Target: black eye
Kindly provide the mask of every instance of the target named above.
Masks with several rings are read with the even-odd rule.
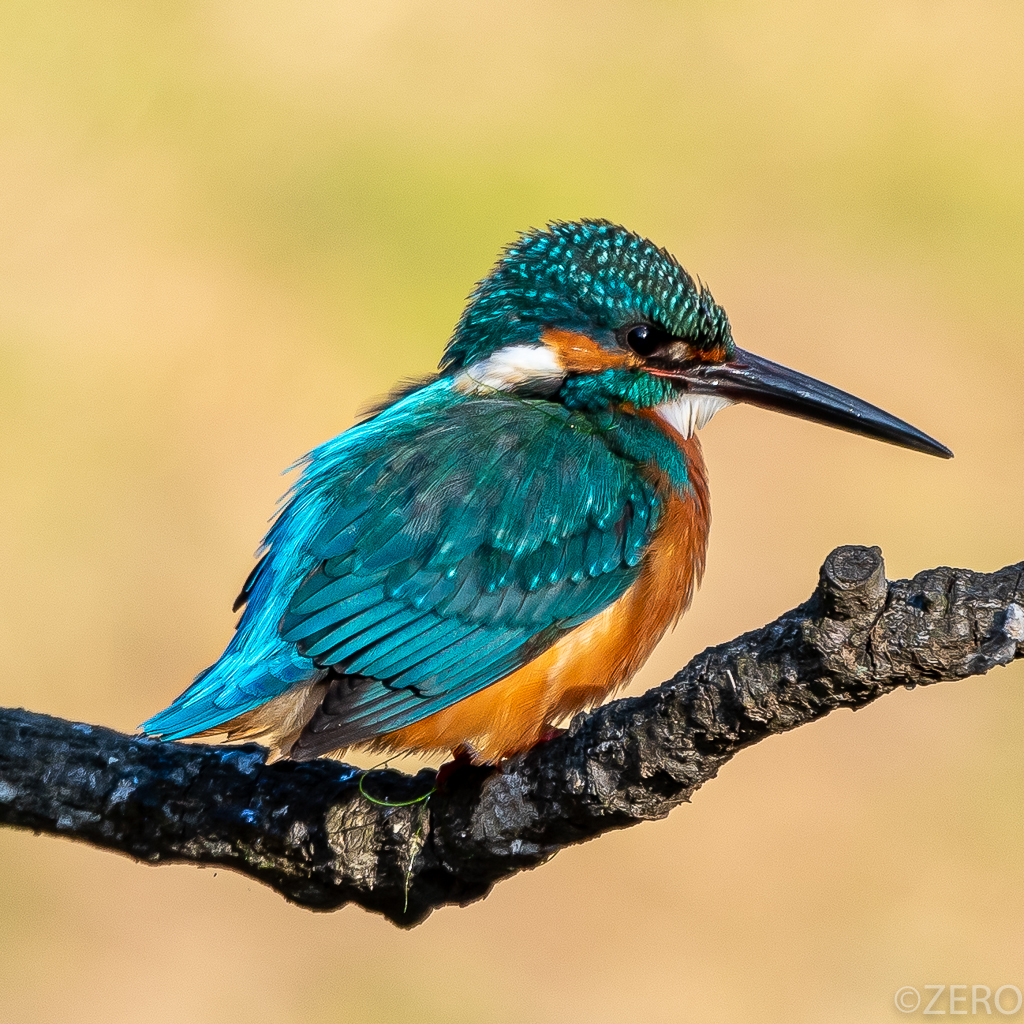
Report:
[[[652,325],[646,324],[638,324],[625,329],[622,338],[624,345],[641,357],[646,358],[652,355],[664,346],[670,340],[667,333]]]

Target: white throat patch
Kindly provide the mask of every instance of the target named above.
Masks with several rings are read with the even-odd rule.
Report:
[[[733,404],[730,400],[712,395],[696,395],[686,394],[672,401],[657,406],[655,412],[684,438],[690,438],[696,430],[703,428],[718,411]]]
[[[466,394],[497,390],[511,390],[528,383],[554,389],[565,379],[565,371],[555,352],[544,344],[534,345],[516,345],[503,348],[463,370],[455,379],[455,386]]]

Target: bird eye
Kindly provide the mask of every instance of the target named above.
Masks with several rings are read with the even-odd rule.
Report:
[[[627,328],[624,333],[622,339],[626,347],[638,355],[645,358],[652,355],[667,343],[669,339],[666,333],[653,325],[639,324]]]

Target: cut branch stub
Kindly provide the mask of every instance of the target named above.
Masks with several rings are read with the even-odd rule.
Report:
[[[854,619],[877,614],[884,605],[888,590],[881,548],[874,546],[849,545],[834,549],[825,560],[820,572],[818,593],[822,600],[824,613],[830,618],[837,620]]]

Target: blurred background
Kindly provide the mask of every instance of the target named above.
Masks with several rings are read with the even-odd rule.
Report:
[[[827,551],[841,543],[881,544],[893,579],[942,563],[991,570],[1024,557],[1021,508],[1024,489],[1024,8],[1015,0],[723,0],[716,2],[317,0],[6,0],[0,21],[0,702],[131,731],[217,656],[233,628],[232,602],[285,481],[278,473],[399,378],[432,369],[469,290],[517,231],[553,218],[610,217],[668,246],[730,312],[738,344],[848,389],[910,420],[956,450],[951,464],[748,408],[727,411],[703,432],[714,497],[714,523],[704,590],[633,688],[654,685],[704,647],[760,625],[808,596]],[[1,831],[0,1006],[18,1022],[210,1022],[257,1017],[290,1022],[853,1021],[899,1019],[892,996],[904,984],[1024,985],[1024,723],[1021,663],[982,679],[893,695],[855,716],[843,713],[745,752],[671,819],[602,838],[499,886],[485,902],[441,911],[409,934],[354,908],[317,916],[228,871],[146,867],[66,841]]]

